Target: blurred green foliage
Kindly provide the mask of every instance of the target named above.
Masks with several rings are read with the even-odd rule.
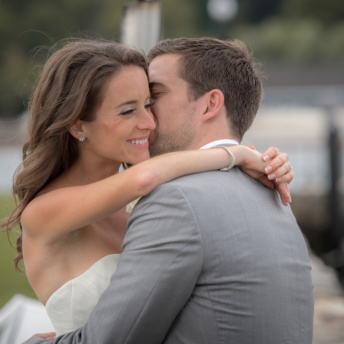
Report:
[[[269,61],[288,63],[336,63],[344,61],[344,1],[330,0],[238,0],[239,11],[235,19],[225,24],[220,24],[211,20],[207,13],[207,0],[161,0],[162,8],[162,38],[186,36],[218,36],[222,38],[238,38],[243,40],[255,49],[255,56],[264,62]],[[2,48],[0,52],[0,118],[17,116],[26,109],[29,96],[38,70],[36,66],[44,62],[47,50],[41,47],[49,47],[59,40],[69,37],[102,38],[120,41],[121,18],[124,5],[135,0],[61,0],[57,1],[35,0],[26,1],[18,0],[1,0],[0,5],[0,36]]]
[[[288,1],[283,1],[282,12],[285,16],[296,19],[312,19],[318,21],[327,26],[331,26],[336,23],[343,21],[344,15],[344,2],[339,0],[286,0]]]
[[[260,60],[266,62],[276,62],[289,64],[306,63],[310,64],[323,63],[339,64],[344,62],[344,22],[339,22],[327,29],[321,22],[311,19],[296,20],[280,19],[276,17],[263,22],[258,26],[247,25],[237,26],[231,36],[239,38],[252,48],[256,57]]]
[[[36,298],[35,294],[29,284],[25,274],[17,271],[16,272],[13,260],[16,256],[16,249],[11,245],[5,232],[0,232],[0,269],[1,273],[0,292],[0,308],[13,297],[13,295],[20,293],[29,297]],[[12,196],[0,195],[0,219],[3,219],[10,214],[14,206],[14,202]],[[13,233],[10,237],[12,244],[14,244],[18,233]],[[22,264],[21,267],[23,269]]]
[[[38,48],[44,47],[48,48],[56,42],[67,37],[100,37],[108,39],[120,40],[120,23],[123,5],[128,2],[124,0],[111,1],[107,0],[62,0],[56,1],[34,0],[27,1],[15,0],[1,0],[0,5],[0,36],[2,48],[0,55],[0,118],[9,116],[18,115],[25,110],[28,97],[35,78],[35,65],[43,62],[46,58],[46,50]]]

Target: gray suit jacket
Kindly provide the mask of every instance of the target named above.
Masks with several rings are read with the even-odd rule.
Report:
[[[109,287],[104,293],[86,325],[81,329],[58,338],[55,342],[60,344],[75,343],[107,344],[111,343],[142,344],[166,343],[205,344],[215,343],[242,344],[311,344],[313,323],[313,291],[307,249],[302,235],[290,208],[282,205],[277,192],[269,190],[234,167],[230,172],[215,171],[182,177],[159,187],[137,204],[130,219],[117,272],[113,276]],[[45,342],[40,340],[30,340],[29,344]]]

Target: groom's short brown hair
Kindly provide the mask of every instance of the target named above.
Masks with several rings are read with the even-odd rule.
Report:
[[[168,54],[176,54],[181,55],[179,67],[179,76],[188,83],[191,96],[196,99],[213,89],[219,89],[223,92],[225,99],[225,105],[232,132],[240,141],[252,123],[258,110],[262,96],[262,86],[261,77],[256,64],[248,50],[244,44],[238,40],[230,41],[225,41],[217,39],[203,37],[205,38],[180,38],[163,40],[155,45],[150,51],[148,55],[149,61],[161,55]]]

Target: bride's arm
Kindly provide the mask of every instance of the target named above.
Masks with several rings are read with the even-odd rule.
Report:
[[[50,241],[55,239],[72,231],[83,227],[117,211],[136,198],[146,195],[159,185],[183,175],[223,168],[231,164],[232,158],[224,149],[218,148],[216,149],[168,153],[148,160],[131,167],[125,171],[88,185],[62,188],[48,192],[37,197],[31,201],[22,214],[21,221],[23,228],[27,234],[33,236],[37,235],[41,238]],[[267,163],[263,161],[260,153],[243,146],[231,146],[230,150],[234,153],[238,166],[249,166],[250,170],[257,171],[262,174]],[[277,177],[284,174],[277,173]]]

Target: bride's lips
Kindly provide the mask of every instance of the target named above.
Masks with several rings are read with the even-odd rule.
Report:
[[[139,138],[131,139],[127,140],[128,143],[136,147],[140,147],[145,148],[149,146],[148,137],[143,137],[145,138]]]

